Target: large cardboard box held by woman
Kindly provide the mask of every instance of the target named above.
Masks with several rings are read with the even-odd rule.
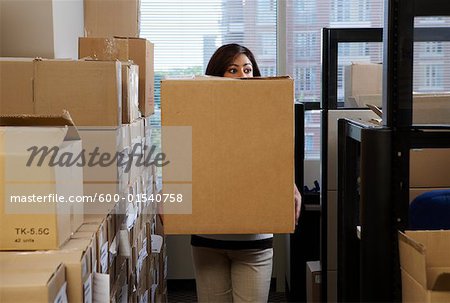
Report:
[[[293,80],[287,77],[238,79],[202,77],[193,79],[177,80],[165,80],[161,82],[162,134],[162,151],[165,157],[164,162],[157,163],[163,166],[163,195],[170,195],[156,198],[164,205],[164,227],[166,234],[241,234],[264,233],[288,233],[294,231],[294,89]],[[177,198],[175,202],[171,202],[171,193]],[[182,193],[181,203],[178,199]]]

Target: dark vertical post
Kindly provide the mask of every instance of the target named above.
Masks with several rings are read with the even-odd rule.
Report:
[[[361,241],[360,260],[361,264],[360,279],[360,293],[362,302],[394,302],[393,291],[394,287],[393,278],[393,255],[390,247],[395,241],[393,233],[394,228],[392,217],[391,174],[391,131],[387,129],[378,129],[364,128],[361,133],[361,170],[360,174],[361,208]]]
[[[328,83],[329,79],[328,77],[329,65],[329,29],[323,27],[322,32],[322,90],[321,103],[321,169],[320,182],[321,222],[320,256],[321,264],[321,298],[326,301],[328,296],[327,290],[328,286],[327,279],[328,279],[327,272],[327,223],[328,218],[327,205],[327,147],[328,129],[329,87]]]
[[[359,291],[360,279],[359,274],[360,268],[359,261],[360,257],[359,246],[359,242],[356,231],[356,227],[359,223],[359,196],[357,192],[357,160],[358,156],[359,142],[347,136],[348,124],[347,120],[339,119],[338,122],[338,227],[338,240],[337,279],[338,283],[337,288],[337,298],[338,302],[360,302],[360,296]]]

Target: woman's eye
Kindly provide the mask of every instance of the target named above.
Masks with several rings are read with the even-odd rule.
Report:
[[[229,69],[228,72],[232,74],[233,74],[237,73],[237,69],[233,68],[231,69]]]
[[[246,69],[245,68],[244,73],[248,74],[252,72],[252,69]]]

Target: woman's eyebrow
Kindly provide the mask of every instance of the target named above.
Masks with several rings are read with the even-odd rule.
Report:
[[[233,63],[227,66],[229,67],[234,66],[238,67],[240,65]],[[252,64],[250,63],[246,63],[241,66],[252,66]]]

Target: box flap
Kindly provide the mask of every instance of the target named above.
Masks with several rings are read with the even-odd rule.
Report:
[[[425,247],[421,244],[416,242],[405,234],[399,231],[398,239],[399,237],[400,261],[401,267],[411,276],[425,288],[427,284],[425,254]]]
[[[401,267],[406,271],[426,289],[434,289],[439,279],[439,286],[441,279],[449,279],[447,278],[439,278],[443,275],[450,272],[450,231],[422,231],[405,231],[405,233],[399,233],[399,242]]]
[[[449,272],[446,272],[439,275],[434,284],[432,290],[437,291],[443,291],[450,292],[450,269],[449,267]]]
[[[36,114],[26,115],[0,115],[0,126],[63,126],[67,126],[68,130],[66,135],[65,140],[80,140],[80,137],[72,119],[68,111],[63,111],[62,115],[40,115]]]
[[[427,269],[433,267],[435,268],[450,267],[450,230],[435,230],[431,231],[421,230],[415,231],[406,231],[405,234],[411,239],[425,248],[426,262]]]
[[[64,266],[61,262],[56,266],[49,264],[46,266],[39,267],[39,269],[30,271],[23,269],[19,271],[15,270],[8,271],[0,276],[0,284],[3,287],[18,287],[37,286],[41,286],[48,285],[55,276],[60,269]]]

